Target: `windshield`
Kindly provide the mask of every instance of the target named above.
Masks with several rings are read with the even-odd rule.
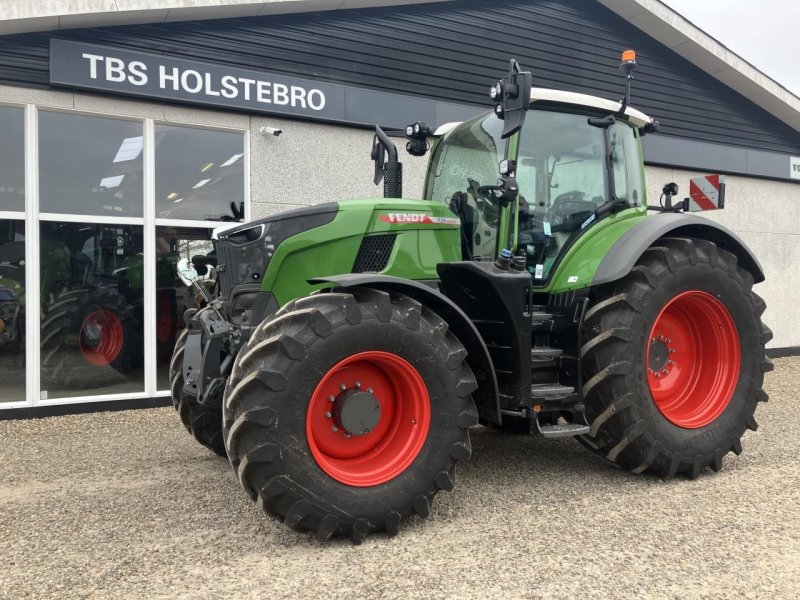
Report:
[[[558,259],[587,226],[594,222],[596,210],[613,196],[620,199],[626,199],[632,207],[638,204],[642,186],[638,157],[638,148],[633,128],[619,121],[608,129],[610,153],[606,150],[606,129],[589,125],[587,115],[531,110],[521,133],[517,175],[520,191],[518,230],[519,245],[527,250],[529,269],[535,279],[547,280]],[[608,159],[612,165],[613,183],[609,181]]]
[[[462,220],[462,254],[465,259],[493,259],[496,254],[500,213],[497,204],[488,199],[488,192],[481,190],[481,186],[493,186],[498,182],[498,162],[503,159],[505,141],[501,139],[502,123],[494,114],[480,116],[461,125],[446,136],[439,144],[431,160],[430,173],[425,198],[445,203]]]

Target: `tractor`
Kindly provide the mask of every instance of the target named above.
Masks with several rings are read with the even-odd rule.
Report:
[[[555,438],[571,436],[610,463],[636,473],[695,478],[708,468],[718,471],[730,450],[739,455],[743,432],[756,429],[755,408],[764,399],[763,378],[772,367],[764,348],[773,335],[760,319],[766,304],[751,289],[765,278],[760,264],[734,232],[692,211],[724,206],[724,187],[717,176],[693,183],[692,198],[672,203],[678,186],[666,184],[660,205],[647,205],[640,137],[657,131],[658,122],[630,106],[630,83],[636,53],[625,51],[621,65],[627,84],[621,101],[533,86],[532,76],[511,59],[508,74],[489,89],[495,109],[462,123],[432,128],[419,121],[396,133],[412,156],[430,154],[423,199],[402,199],[402,168],[392,136],[376,126],[372,149],[376,184],[383,180],[384,197],[323,203],[214,231],[218,294],[213,298],[193,274],[186,276],[207,298],[207,307],[184,314],[186,327],[176,342],[170,373],[172,400],[186,428],[202,444],[230,461],[244,490],[265,511],[299,532],[311,532],[321,540],[344,535],[360,544],[371,531],[397,535],[401,522],[412,513],[427,518],[436,493],[455,488],[457,465],[471,458],[470,429],[476,425]]]

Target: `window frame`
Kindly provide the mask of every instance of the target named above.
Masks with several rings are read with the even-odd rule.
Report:
[[[250,129],[241,127],[211,126],[197,122],[196,118],[186,120],[128,116],[123,113],[78,109],[31,103],[0,101],[0,105],[24,109],[24,148],[25,198],[24,211],[0,211],[0,219],[24,220],[25,225],[26,297],[31,299],[26,305],[25,321],[26,333],[25,337],[26,383],[24,400],[0,403],[0,410],[41,406],[66,405],[134,399],[146,399],[169,396],[169,391],[158,390],[156,382],[157,358],[155,349],[156,331],[156,281],[155,258],[156,226],[199,227],[212,231],[219,227],[233,225],[225,221],[198,221],[167,219],[155,219],[155,154],[154,141],[155,123],[240,133],[243,137],[244,221],[251,220],[250,157]],[[68,398],[42,399],[39,364],[41,338],[40,241],[40,222],[61,221],[143,226],[144,282],[144,323],[145,374],[142,391],[112,394],[93,394],[76,391],[76,395]],[[139,122],[143,124],[143,217],[124,217],[46,213],[39,213],[39,111],[45,111]]]

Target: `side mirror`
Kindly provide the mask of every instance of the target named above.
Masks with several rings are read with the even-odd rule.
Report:
[[[193,283],[199,279],[198,273],[186,258],[183,258],[178,261],[177,268],[178,276],[184,285],[191,287]]]
[[[530,72],[522,72],[516,60],[511,58],[509,65],[509,74],[494,85],[490,90],[490,98],[497,103],[495,107],[495,114],[505,123],[501,137],[504,139],[509,137],[521,129],[530,103],[530,93],[532,86],[532,76]]]

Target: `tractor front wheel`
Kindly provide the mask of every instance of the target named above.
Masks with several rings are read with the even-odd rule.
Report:
[[[753,278],[737,265],[737,257],[708,241],[685,238],[663,238],[645,252],[627,277],[598,291],[594,303],[585,315],[581,353],[586,411],[592,429],[581,441],[607,460],[635,472],[652,471],[666,478],[680,473],[695,479],[707,466],[718,471],[727,452],[740,453],[743,432],[757,427],[754,414],[758,402],[768,399],[762,388],[764,373],[773,367],[765,352],[765,345],[773,335],[760,319],[766,305],[752,290]]]
[[[177,339],[170,364],[169,374],[172,402],[184,426],[197,442],[222,457],[227,457],[222,434],[222,417],[221,398],[217,398],[220,404],[215,406],[207,406],[200,403],[197,397],[184,392],[183,360],[189,330],[185,329]]]
[[[401,520],[412,513],[427,517],[436,492],[454,488],[456,463],[469,459],[471,448],[467,429],[479,419],[470,393],[478,386],[465,360],[467,351],[439,316],[408,296],[371,289],[317,294],[291,302],[273,317],[261,324],[238,355],[225,392],[224,423],[228,453],[243,487],[262,509],[299,531],[313,531],[320,540],[345,534],[358,544],[374,530],[397,534]]]

